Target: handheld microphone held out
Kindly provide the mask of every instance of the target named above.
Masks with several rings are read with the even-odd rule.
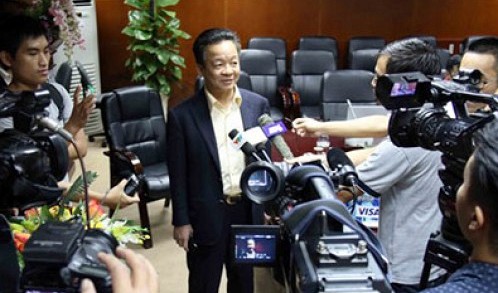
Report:
[[[285,133],[287,130],[283,123],[275,123],[273,119],[267,114],[263,114],[258,118],[258,122],[262,128],[266,135],[272,142],[284,159],[289,159],[295,158],[291,151],[289,147],[281,135],[281,133]]]
[[[251,157],[251,156],[257,160],[260,161],[264,161],[257,155],[256,150],[253,145],[246,141],[242,134],[236,129],[234,129],[229,132],[228,136],[232,141],[233,145],[241,150],[246,156]]]

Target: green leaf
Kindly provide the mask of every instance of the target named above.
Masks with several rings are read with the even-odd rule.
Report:
[[[135,30],[134,33],[134,37],[139,40],[148,40],[152,38],[152,33],[147,31],[141,30]]]
[[[74,182],[69,189],[66,196],[64,198],[65,203],[67,203],[72,200],[76,199],[78,195],[83,193],[84,191],[83,177],[80,175]],[[93,171],[88,171],[84,174],[86,174],[88,185],[89,186],[94,182],[97,177],[97,173]]]
[[[155,3],[157,7],[160,7],[173,6],[178,4],[179,0],[156,0]]]
[[[168,63],[170,60],[170,58],[174,57],[172,54],[167,51],[163,50],[159,52],[157,52],[157,57],[160,62],[164,65]]]
[[[174,65],[172,72],[173,76],[178,80],[181,80],[182,76],[182,72],[180,68],[181,67],[175,66]]]
[[[184,66],[185,65],[184,58],[179,55],[172,55],[171,57],[171,61],[176,65]]]
[[[129,58],[125,63],[126,67],[132,70],[132,81],[144,83],[159,92],[168,94],[171,90],[170,83],[178,80],[182,78],[181,67],[185,67],[185,60],[179,54],[179,39],[187,39],[191,36],[180,29],[180,22],[175,11],[164,8],[178,4],[180,0],[156,0],[154,9],[155,13],[153,17],[150,16],[149,6],[150,0],[124,0],[137,9],[128,13],[128,24],[122,31],[123,34],[129,37],[129,49],[130,53]]]

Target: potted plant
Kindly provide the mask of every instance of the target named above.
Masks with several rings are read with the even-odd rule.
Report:
[[[128,14],[129,23],[121,32],[130,38],[130,43],[127,48],[130,52],[130,56],[125,64],[127,68],[131,69],[133,73],[132,78],[134,82],[144,83],[151,88],[157,90],[163,97],[168,95],[171,91],[171,84],[182,79],[182,73],[181,68],[185,66],[185,60],[179,53],[179,39],[190,39],[190,35],[180,29],[180,21],[176,16],[176,12],[164,9],[167,7],[176,5],[180,0],[125,0],[125,4],[134,8]]]

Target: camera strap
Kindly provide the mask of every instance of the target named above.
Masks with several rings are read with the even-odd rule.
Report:
[[[388,265],[387,259],[384,254],[383,247],[371,230],[366,227],[354,219],[348,212],[343,203],[334,199],[321,199],[300,204],[282,217],[282,219],[293,235],[300,235],[304,233],[316,217],[323,211],[330,217],[347,226],[355,232],[359,237],[367,242],[368,248],[384,273],[387,273]]]

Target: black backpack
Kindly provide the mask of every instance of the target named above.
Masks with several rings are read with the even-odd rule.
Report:
[[[58,120],[61,121],[63,120],[63,114],[64,106],[63,97],[61,93],[59,91],[54,85],[49,83],[42,84],[42,88],[48,90],[51,98],[53,100],[57,107],[59,111]]]

